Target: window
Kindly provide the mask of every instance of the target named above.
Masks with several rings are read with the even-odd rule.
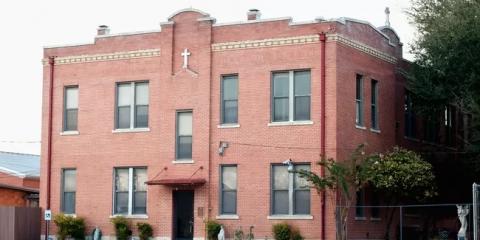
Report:
[[[221,166],[221,195],[220,193],[221,201],[221,214],[229,215],[228,214],[232,215],[236,214],[237,198],[237,166],[230,166]]]
[[[78,126],[78,92],[78,86],[70,86],[65,88],[64,95],[64,119],[63,130],[66,131],[76,131]]]
[[[356,192],[356,200],[355,217],[357,218],[361,218],[361,219],[365,218],[365,208],[362,206],[365,206],[365,191],[364,189],[360,189],[360,190]]]
[[[114,192],[114,214],[122,214],[126,215],[139,214],[146,214],[146,186],[145,182],[147,181],[147,168],[115,168],[114,173],[114,179],[115,183]]]
[[[455,110],[453,106],[446,106],[445,109],[444,113],[445,137],[445,143],[450,146],[454,146],[455,141],[454,136],[455,138],[455,126],[454,128],[455,120]]]
[[[372,80],[371,83],[371,128],[374,129],[379,129],[378,118],[378,81],[376,80]]]
[[[272,122],[311,120],[310,119],[310,87],[311,77],[309,69],[308,71],[299,71],[277,72],[273,73],[272,82],[273,82],[272,105]]]
[[[371,205],[374,206],[379,206],[380,204],[380,197],[378,192],[376,191],[372,191]],[[372,207],[371,210],[371,218],[374,219],[379,219],[380,217],[380,208],[378,207]]]
[[[117,103],[116,114],[116,128],[119,129],[148,128],[148,118],[149,96],[149,91],[148,82],[128,82],[126,83],[117,83],[117,98],[116,105]]]
[[[355,121],[356,125],[361,126],[363,126],[363,76],[359,74],[357,74],[356,77],[356,96],[355,101],[356,105],[356,119]]]
[[[221,105],[221,113],[222,123],[225,124],[238,123],[238,76],[234,75],[228,76],[223,76],[221,86],[222,84],[222,90],[221,94],[222,98]]]
[[[73,214],[75,213],[76,191],[76,169],[63,169],[62,176],[62,183],[61,208],[63,213],[69,214]]]
[[[425,116],[424,121],[424,137],[425,141],[429,142],[434,143],[438,142],[438,119],[433,116],[435,115],[431,114],[429,114]]]
[[[192,160],[192,111],[183,111],[181,112],[177,112],[177,127],[176,125],[177,130],[176,137],[177,137],[176,142],[176,159],[183,159]]]
[[[415,115],[413,109],[413,104],[411,94],[410,92],[406,90],[405,97],[404,109],[405,115],[405,136],[408,137],[412,137],[412,138],[416,137],[416,120]]]
[[[271,212],[274,215],[303,215],[310,214],[310,190],[307,182],[304,178],[300,178],[298,174],[288,171],[288,166],[282,165],[272,165],[272,184],[271,203],[272,201]],[[295,165],[294,167],[295,171],[303,170],[310,171],[310,166],[308,165]]]

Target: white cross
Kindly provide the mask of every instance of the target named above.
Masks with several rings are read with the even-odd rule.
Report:
[[[182,68],[187,68],[188,66],[188,56],[192,55],[191,54],[190,51],[189,53],[187,48],[185,48],[183,52],[182,51],[181,55],[184,59],[183,60],[183,64]]]

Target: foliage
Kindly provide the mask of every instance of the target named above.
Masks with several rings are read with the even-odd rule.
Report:
[[[127,240],[129,236],[133,235],[132,234],[132,232],[130,228],[130,224],[128,220],[125,217],[121,216],[116,216],[115,218],[111,219],[112,224],[114,225],[116,236],[118,240]]]
[[[239,228],[234,231],[234,240],[243,240],[244,238],[244,233],[241,226]]]
[[[412,151],[396,147],[391,151],[389,151],[384,154],[377,154],[369,156],[366,161],[365,167],[362,171],[363,177],[372,186],[376,189],[384,193],[391,198],[395,198],[396,202],[417,201],[423,201],[436,195],[435,181],[435,177],[433,173],[431,164],[422,160],[421,156]]]
[[[54,216],[54,222],[58,228],[57,233],[57,237],[59,240],[63,240],[69,237],[76,239],[84,239],[85,237],[85,222],[83,218],[66,215],[62,213]]]
[[[291,240],[304,240],[304,237],[301,235],[299,230],[297,229],[293,229],[291,233]]]
[[[299,176],[306,179],[317,192],[322,192],[328,190],[340,191],[339,207],[337,209],[336,213],[340,223],[340,229],[337,229],[337,239],[343,240],[346,239],[346,229],[350,206],[353,204],[353,195],[364,186],[365,182],[360,173],[363,168],[365,158],[364,145],[359,145],[351,155],[349,159],[342,161],[336,161],[333,159],[323,159],[316,163],[325,168],[325,176],[321,176],[314,172],[302,170],[298,171]]]
[[[480,0],[412,0],[412,6],[408,12],[418,31],[418,36],[412,47],[412,52],[416,58],[410,72],[408,88],[413,94],[414,105],[417,111],[427,116],[438,116],[447,104],[453,104],[463,111],[473,114],[473,122],[470,131],[474,133],[473,139],[464,139],[469,151],[477,154],[472,155],[477,159],[480,152],[480,56],[480,5]]]
[[[249,228],[249,232],[246,236],[246,238],[247,240],[251,240],[255,239],[253,232],[253,230],[254,226],[250,226]]]
[[[216,240],[220,231],[221,227],[221,226],[217,221],[211,220],[209,221],[207,221],[206,224],[207,235],[209,240]]]
[[[149,223],[139,222],[136,224],[138,229],[139,235],[140,240],[147,240],[153,236],[153,230],[152,226]]]
[[[285,222],[283,223],[274,224],[272,229],[274,236],[275,240],[290,240],[291,236],[291,230],[290,226],[286,223]]]

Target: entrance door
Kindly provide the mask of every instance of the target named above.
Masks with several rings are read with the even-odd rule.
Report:
[[[193,240],[193,229],[194,225],[193,220],[194,191],[173,191],[173,204],[174,206],[173,211],[173,215],[174,239],[179,240]]]

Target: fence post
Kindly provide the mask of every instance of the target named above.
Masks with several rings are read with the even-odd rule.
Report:
[[[403,240],[403,208],[401,205],[399,208],[400,225],[400,240]]]
[[[477,240],[478,238],[477,234],[478,230],[477,219],[477,187],[475,181],[472,186],[472,202],[473,220],[473,234],[474,240]]]

